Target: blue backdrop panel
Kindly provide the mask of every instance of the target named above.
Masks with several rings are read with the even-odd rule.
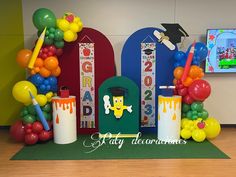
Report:
[[[157,38],[153,34],[154,30],[158,30],[159,32],[163,32],[163,30],[156,28],[144,28],[137,31],[130,36],[127,40],[123,48],[121,58],[121,72],[122,76],[126,76],[132,80],[138,85],[140,93],[141,95],[141,43],[144,42],[146,43],[151,42],[156,42],[156,73],[155,77],[156,77],[155,99],[156,99],[155,103],[156,127],[144,127],[140,128],[140,132],[151,132],[156,133],[157,129],[157,124],[158,102],[158,96],[162,92],[157,88],[161,85],[173,85],[172,80],[173,82],[174,59],[173,57],[175,52],[178,50],[177,47],[172,51],[167,48],[164,44],[159,43]],[[141,108],[141,106],[141,100],[139,104]]]

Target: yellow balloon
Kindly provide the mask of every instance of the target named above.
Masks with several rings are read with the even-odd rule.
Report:
[[[74,33],[74,36],[73,41],[77,41],[76,40],[78,36],[77,33]]]
[[[40,94],[35,97],[35,98],[39,105],[42,106],[46,105],[47,101],[47,97],[45,95],[41,94]]]
[[[221,127],[218,121],[214,118],[207,118],[205,121],[205,126],[204,130],[206,134],[206,136],[208,139],[212,139],[218,136],[221,130]]]
[[[69,30],[70,25],[68,21],[64,19],[60,19],[59,21],[58,19],[58,25],[59,29],[63,30],[61,31],[65,31]]]
[[[184,139],[189,139],[192,135],[191,131],[187,129],[182,129],[180,133],[181,137]]]
[[[194,141],[199,142],[203,142],[204,141],[206,137],[206,132],[205,134],[204,130],[200,129],[197,129],[192,132],[192,137]]]
[[[81,19],[80,18],[76,16],[74,19],[74,22],[77,23],[81,21]]]
[[[48,103],[49,101],[50,103],[53,96],[53,92],[48,92],[46,95]]]
[[[32,103],[32,100],[30,96],[29,91],[34,95],[32,96],[36,96],[37,94],[37,90],[36,88],[31,82],[27,81],[21,81],[17,82],[13,87],[12,92],[13,97],[18,101],[25,104],[26,105],[28,105]]]
[[[187,123],[189,119],[188,118],[185,118],[181,119],[181,128],[184,128],[186,123]]]
[[[73,32],[75,33],[79,31],[79,29],[80,29],[78,24],[73,22],[69,24],[71,25],[70,26],[69,29]]]
[[[73,41],[75,37],[75,32],[74,34],[71,30],[67,30],[69,31],[64,32],[64,40],[67,42],[72,42]]]

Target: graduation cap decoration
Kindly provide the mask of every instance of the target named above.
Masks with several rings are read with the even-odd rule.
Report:
[[[160,40],[158,41],[166,45],[170,50],[174,50],[175,48],[175,44],[182,42],[181,41],[181,37],[187,37],[189,36],[185,30],[177,23],[171,24],[167,23],[163,23],[161,24],[166,30],[166,31],[162,33],[158,32],[160,31],[155,30],[153,34]]]
[[[146,50],[142,50],[144,51],[146,55],[151,55],[154,50],[150,49],[144,49]]]
[[[111,91],[112,96],[125,96],[127,92],[127,89],[126,89],[122,87],[113,87],[109,88],[110,93]]]

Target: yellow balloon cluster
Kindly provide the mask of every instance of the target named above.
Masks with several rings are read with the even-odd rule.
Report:
[[[199,142],[203,142],[207,137],[207,139],[211,139],[217,137],[219,134],[221,130],[221,128],[219,122],[214,118],[208,118],[205,120],[204,120],[201,118],[199,118],[195,120],[190,120],[186,118],[183,118],[181,121],[181,127],[182,129],[180,134],[183,139],[188,139],[192,137],[194,141]]]
[[[30,96],[29,91],[31,92],[40,106],[43,106],[47,104],[47,102],[50,102],[53,95],[53,92],[49,92],[45,95],[41,94],[37,94],[37,90],[35,86],[32,83],[28,81],[19,81],[13,86],[12,93],[13,97],[18,101],[26,105],[28,105],[32,104],[32,100]]]
[[[77,32],[80,32],[82,30],[83,26],[83,24],[79,17],[78,17],[71,13],[66,13],[62,18],[58,19],[57,20],[57,24],[58,28],[62,30],[64,33],[64,40],[67,42],[71,42],[76,40],[77,38]]]

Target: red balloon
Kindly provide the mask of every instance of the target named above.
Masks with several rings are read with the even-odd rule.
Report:
[[[38,141],[38,135],[35,133],[28,133],[30,134],[26,134],[25,137],[25,143],[28,145],[32,145],[37,143]]]
[[[49,140],[51,136],[49,132],[44,130],[39,134],[39,140],[41,141],[45,141]]]
[[[11,126],[10,131],[10,136],[17,142],[24,142],[25,133],[24,130],[24,126],[22,122],[23,121],[18,121],[16,122]]]
[[[185,86],[184,88],[178,89],[178,93],[180,96],[184,96],[188,94],[188,90]]]
[[[189,86],[188,91],[190,96],[194,99],[198,101],[203,101],[210,95],[211,91],[211,87],[209,83],[207,81],[203,80],[196,80]]]
[[[56,48],[56,56],[58,57],[62,55],[63,53],[63,49],[62,48],[58,48],[57,50]]]
[[[42,124],[38,121],[37,121],[33,123],[32,127],[32,131],[35,133],[40,134],[38,133],[42,132],[43,128]]]
[[[191,96],[187,95],[183,97],[183,102],[187,104],[191,104],[195,101],[194,100]]]

